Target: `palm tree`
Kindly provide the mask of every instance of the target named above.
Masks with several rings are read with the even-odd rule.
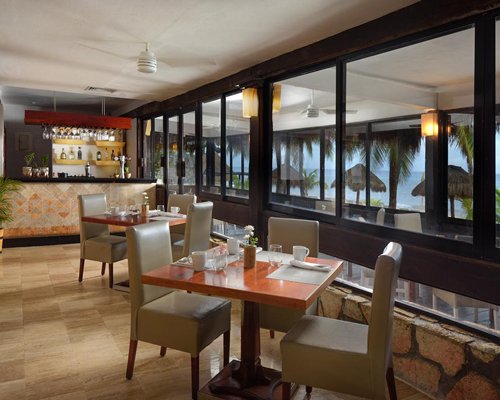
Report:
[[[316,169],[312,171],[308,174],[305,168],[304,167],[302,174],[303,174],[303,178],[302,183],[304,190],[304,196],[308,196],[308,191],[316,186],[320,183],[318,179],[318,170]]]
[[[410,130],[397,130],[373,133],[374,138],[371,149],[372,153],[372,165],[380,165],[387,159],[389,163],[389,208],[397,208],[397,190],[399,183],[403,183],[411,174],[413,163],[420,148],[421,142],[420,132],[414,128]]]

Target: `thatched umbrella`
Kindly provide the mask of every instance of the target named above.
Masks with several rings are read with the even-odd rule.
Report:
[[[346,184],[351,190],[356,192],[356,204],[359,204],[359,192],[366,188],[366,167],[362,164],[359,163],[345,171],[344,178]],[[387,190],[385,185],[383,181],[370,171],[370,190],[374,192],[384,192]],[[337,181],[332,181],[331,188],[335,187]]]
[[[455,216],[455,210],[454,203],[455,197],[462,198],[472,198],[473,194],[473,181],[472,176],[459,166],[452,165],[448,165],[448,196],[450,200],[450,214],[453,219]],[[412,196],[425,196],[425,179],[415,186],[411,192]]]
[[[296,169],[289,165],[281,164],[279,171],[279,179],[285,181],[290,181],[290,185],[296,187],[300,186],[300,182],[304,179],[303,175]],[[278,180],[278,168],[275,168],[272,172],[272,180]]]

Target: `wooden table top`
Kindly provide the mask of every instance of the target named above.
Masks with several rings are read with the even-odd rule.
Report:
[[[302,283],[276,279],[267,278],[267,276],[278,268],[272,267],[268,262],[258,261],[255,268],[243,269],[243,261],[237,261],[229,264],[225,271],[212,271],[208,270],[197,272],[190,268],[171,265],[163,266],[150,271],[142,275],[142,283],[148,284],[237,299],[259,303],[263,303],[297,309],[306,309],[333,280],[341,273],[343,265],[341,260],[322,259],[307,257],[307,261],[331,265],[331,272],[318,272],[324,275],[324,279],[319,285]]]
[[[128,214],[123,216],[121,215],[99,214],[101,215],[86,216],[82,217],[82,221],[87,222],[106,224],[110,225],[127,227],[156,221],[157,216],[147,217],[142,217],[141,214],[132,215]],[[186,215],[182,218],[177,218],[173,217],[161,219],[169,223],[170,226],[185,224],[187,220]]]

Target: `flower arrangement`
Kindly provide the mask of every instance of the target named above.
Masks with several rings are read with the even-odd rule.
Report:
[[[254,234],[255,227],[251,225],[247,225],[244,229],[246,234],[245,233],[245,238],[247,241],[247,246],[256,246],[258,243],[258,236],[257,238]]]
[[[148,192],[142,192],[143,201],[142,204],[145,205],[149,205],[149,197],[147,193]]]

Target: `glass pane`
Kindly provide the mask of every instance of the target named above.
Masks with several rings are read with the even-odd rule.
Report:
[[[202,103],[202,152],[203,156],[202,161],[202,191],[221,194],[221,126],[220,122],[221,102],[219,99],[213,101]]]
[[[178,180],[177,168],[178,156],[178,132],[179,118],[175,116],[168,119],[168,177],[167,181],[169,194],[173,193],[177,193],[179,191]]]
[[[496,21],[496,26],[496,108],[496,123],[495,146],[496,167],[495,192],[496,216],[496,246],[500,248],[500,111],[499,113],[500,108],[498,105],[500,102],[500,35],[500,21]]]
[[[435,314],[445,316],[456,320],[467,325],[497,335],[500,331],[499,318],[499,307],[495,305],[443,290],[403,279],[398,279],[396,289],[396,299],[403,302],[413,303],[426,308],[431,312]],[[375,276],[374,270],[349,262],[344,262],[344,268],[338,279],[343,281],[365,289],[372,290]]]
[[[327,68],[322,70],[284,80],[274,84],[273,115],[272,197],[272,202],[331,214],[335,213],[335,110],[335,85],[336,73],[335,68]]]
[[[153,145],[153,164],[154,178],[163,181],[164,173],[163,163],[164,149],[164,141],[165,139],[163,129],[163,116],[155,118],[154,122]]]
[[[249,157],[250,119],[242,117],[242,92],[226,97],[226,195],[248,198],[249,194]]]
[[[143,157],[144,161],[143,172],[143,178],[149,178],[153,177],[153,142],[152,138],[153,120],[149,119],[143,121]]]
[[[363,222],[378,224],[471,242],[473,149],[472,137],[473,133],[474,29],[459,32],[348,63],[346,69],[346,119],[344,147],[343,217]],[[437,135],[447,135],[448,149],[440,149]],[[448,157],[445,163],[439,161],[446,153]],[[442,184],[446,179],[449,185]]]
[[[183,193],[195,193],[195,187],[196,183],[195,176],[196,169],[195,162],[196,157],[195,130],[195,112],[191,112],[183,114],[183,125],[182,129],[183,139],[183,160],[185,164],[185,175],[183,178]]]

